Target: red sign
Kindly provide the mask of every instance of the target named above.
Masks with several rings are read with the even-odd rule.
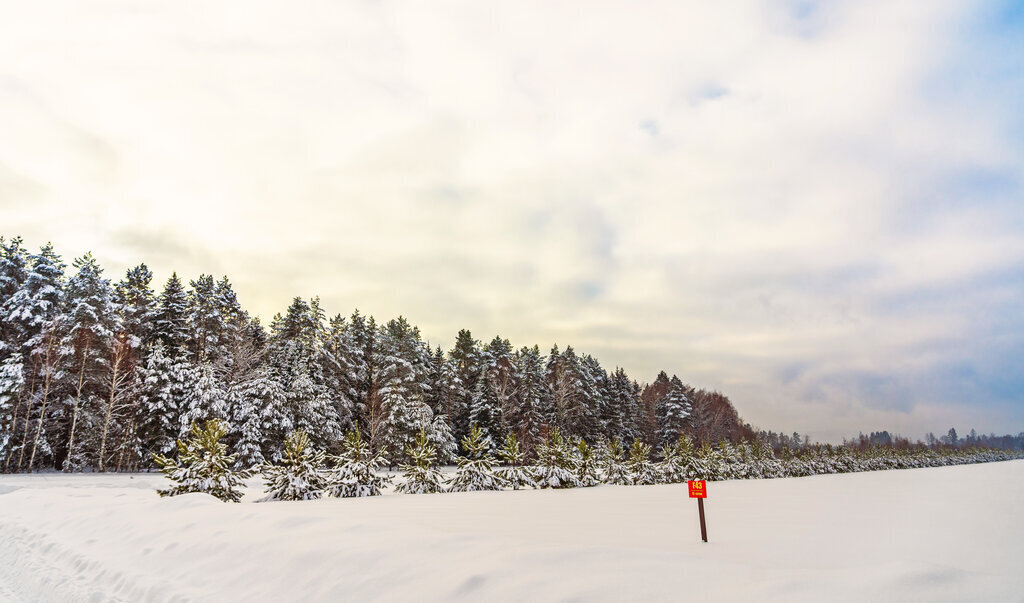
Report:
[[[692,480],[688,482],[689,492],[689,498],[706,498],[707,496],[706,482],[703,480]]]

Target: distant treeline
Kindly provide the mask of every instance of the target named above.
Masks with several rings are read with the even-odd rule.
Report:
[[[639,441],[657,447],[686,435],[700,443],[754,438],[725,394],[698,389],[665,372],[643,386],[620,368],[606,370],[595,357],[556,345],[545,355],[538,346],[517,348],[499,336],[484,344],[462,329],[451,351],[429,347],[417,328],[400,317],[382,324],[358,312],[328,317],[318,301],[298,298],[266,327],[242,308],[229,280],[202,274],[186,286],[175,273],[157,294],[145,263],[131,269],[117,282],[109,281],[91,253],[73,260],[71,271],[50,244],[32,254],[18,238],[0,241],[0,471],[61,470],[133,471],[152,467],[153,454],[175,455],[175,442],[195,423],[215,419],[225,422],[225,440],[242,467],[280,460],[285,434],[296,429],[307,433],[313,447],[337,452],[345,431],[359,425],[373,450],[382,450],[391,463],[402,462],[421,427],[440,450],[454,451],[475,424],[496,447],[509,432],[516,435],[527,458],[534,458],[537,446],[555,426],[569,439]]]
[[[861,433],[855,438],[843,439],[843,446],[860,450],[881,446],[903,450],[916,450],[927,448],[935,450],[944,449],[992,449],[1016,451],[1024,450],[1024,432],[1015,435],[977,434],[973,428],[966,437],[959,437],[955,428],[951,428],[944,436],[937,437],[932,433],[926,434],[924,441],[919,440],[915,441],[897,434],[891,434],[887,431],[872,432],[867,435]],[[812,446],[810,439],[795,432],[791,435],[760,430],[756,436],[778,453],[784,448],[795,450]]]

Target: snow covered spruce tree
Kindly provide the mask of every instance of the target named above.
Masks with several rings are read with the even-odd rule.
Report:
[[[263,472],[266,488],[266,495],[257,502],[309,500],[320,498],[325,484],[323,473],[325,458],[324,452],[316,450],[312,447],[308,434],[300,430],[295,430],[288,433],[285,438],[282,464],[265,466]]]
[[[580,482],[576,474],[577,466],[573,451],[563,438],[560,429],[552,426],[545,441],[538,446],[535,475],[536,484],[542,488],[571,488],[581,486]]]
[[[432,446],[434,446],[437,452],[437,463],[441,465],[446,465],[455,462],[457,458],[457,445],[446,414],[437,414],[434,418],[427,433],[428,440]]]
[[[657,411],[659,422],[659,444],[673,446],[684,432],[685,427],[689,424],[692,411],[692,405],[686,394],[685,387],[680,379],[675,375],[671,378],[668,392],[659,402]]]
[[[190,493],[206,493],[224,501],[239,502],[242,495],[238,489],[244,479],[250,476],[250,472],[243,470],[236,471],[231,468],[235,461],[235,455],[227,455],[227,447],[221,440],[227,432],[225,424],[218,420],[209,420],[201,428],[197,423],[192,426],[189,438],[177,442],[178,458],[174,459],[154,454],[154,461],[160,466],[162,471],[174,484],[171,488],[157,491],[162,496],[173,496]]]
[[[485,437],[482,430],[473,424],[470,429],[470,433],[462,440],[462,446],[466,456],[459,459],[456,474],[448,481],[448,491],[453,492],[463,492],[489,490],[501,490],[505,482],[493,472],[493,458],[490,453],[491,445],[489,438]]]
[[[335,497],[361,497],[381,495],[383,487],[390,482],[390,477],[379,475],[375,472],[383,465],[384,461],[380,452],[373,453],[363,438],[358,424],[353,429],[347,432],[342,442],[342,454],[332,458],[335,468],[328,473],[325,494]]]
[[[425,494],[443,492],[444,488],[442,475],[435,466],[436,458],[436,449],[430,442],[425,428],[421,428],[416,438],[414,445],[407,450],[407,455],[410,459],[409,463],[402,466],[404,473],[405,481],[395,487],[396,492],[415,494]]]
[[[657,466],[650,459],[651,447],[639,440],[633,441],[633,443],[627,463],[627,468],[630,475],[630,483],[633,485],[645,485],[656,484],[661,480]]]
[[[503,446],[496,453],[502,464],[497,473],[498,477],[514,490],[527,487],[535,487],[534,477],[530,468],[523,466],[525,461],[525,454],[521,451],[518,440],[513,432],[509,432],[506,436]]]
[[[377,349],[374,355],[373,381],[377,394],[370,397],[370,406],[368,410],[369,434],[372,446],[383,450],[392,465],[397,465],[404,460],[406,450],[414,441],[422,423],[430,420],[431,413],[425,399],[429,386],[426,381],[430,368],[430,351],[421,340],[418,328],[410,326],[406,319],[401,317],[388,322],[378,334]]]

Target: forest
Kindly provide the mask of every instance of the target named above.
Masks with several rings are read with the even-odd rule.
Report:
[[[155,469],[155,456],[176,455],[178,443],[194,426],[214,419],[224,426],[223,440],[241,469],[282,461],[287,434],[301,430],[313,448],[333,455],[343,450],[345,434],[358,426],[369,447],[393,468],[407,462],[420,432],[445,465],[466,453],[459,445],[477,426],[484,447],[494,452],[511,433],[527,462],[533,462],[554,428],[568,442],[644,444],[660,458],[681,440],[715,447],[724,458],[751,445],[783,459],[830,456],[805,435],[758,431],[743,422],[726,394],[694,387],[663,370],[650,383],[641,383],[618,367],[609,371],[592,355],[556,345],[545,354],[538,345],[517,348],[499,335],[484,343],[462,329],[448,352],[423,340],[418,328],[400,316],[382,323],[357,311],[328,317],[318,298],[296,298],[266,326],[242,307],[228,278],[203,274],[186,284],[174,272],[157,294],[150,269],[141,263],[113,283],[90,252],[72,261],[70,269],[50,244],[31,254],[20,238],[0,239],[0,469],[4,473],[53,470],[119,472]],[[969,435],[960,439],[954,429],[940,439],[929,433],[927,444],[879,431],[843,443],[863,456],[875,449],[1024,448],[1024,436]]]
[[[154,455],[174,455],[176,442],[195,424],[216,418],[227,428],[224,440],[244,468],[280,460],[286,435],[296,429],[308,434],[312,446],[330,452],[339,451],[346,431],[358,425],[371,446],[394,465],[407,461],[407,450],[422,429],[450,463],[473,425],[494,448],[512,432],[529,460],[554,426],[569,440],[641,442],[656,448],[686,435],[701,443],[754,437],[724,393],[695,388],[664,371],[644,385],[619,368],[607,370],[594,356],[556,345],[544,354],[539,346],[517,348],[499,336],[485,343],[462,329],[448,352],[425,342],[418,328],[401,316],[384,322],[358,312],[328,316],[317,298],[297,298],[266,327],[243,308],[228,278],[200,275],[186,284],[175,272],[157,293],[145,263],[128,270],[120,280],[112,281],[89,252],[67,264],[49,243],[34,254],[16,237],[0,242],[0,470],[7,473],[46,470],[83,471],[136,471],[154,468]]]

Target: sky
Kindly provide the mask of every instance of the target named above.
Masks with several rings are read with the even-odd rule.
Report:
[[[766,429],[806,433],[825,442],[883,429],[915,437],[948,431],[1024,432],[1024,8],[1015,2],[789,1],[384,1],[20,2],[0,0],[0,235],[24,237],[30,248],[51,241],[67,260],[92,250],[114,280],[140,261],[152,268],[158,289],[170,275],[228,274],[246,308],[267,322],[295,296],[319,296],[328,313],[408,317],[431,343],[449,349],[461,327],[486,341],[499,334],[516,345],[573,346],[645,383],[664,370],[695,386],[726,392],[746,421]]]

